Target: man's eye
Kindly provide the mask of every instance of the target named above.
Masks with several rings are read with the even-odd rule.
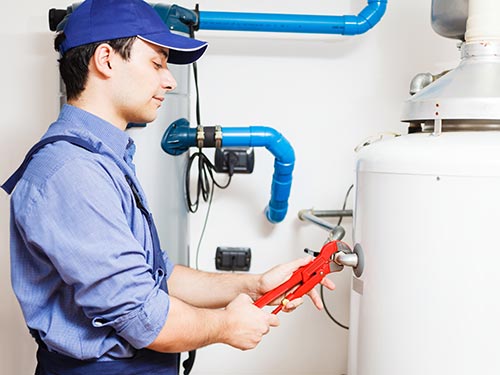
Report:
[[[154,62],[153,62],[155,69],[161,69],[162,67],[162,65],[158,63]]]

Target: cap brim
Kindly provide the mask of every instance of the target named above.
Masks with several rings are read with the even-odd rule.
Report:
[[[164,33],[156,33],[154,34],[138,35],[139,38],[147,42],[169,49],[169,55],[168,62],[175,64],[189,64],[194,62],[202,56],[208,46],[207,42],[202,41],[195,39],[172,33],[168,34]]]

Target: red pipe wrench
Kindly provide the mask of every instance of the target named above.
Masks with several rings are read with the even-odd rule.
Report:
[[[262,308],[278,298],[285,295],[281,302],[272,313],[277,314],[288,302],[300,297],[307,293],[317,285],[328,274],[334,272],[338,272],[343,269],[343,265],[336,263],[334,257],[337,252],[342,251],[348,253],[352,252],[346,243],[335,240],[325,244],[319,253],[312,252],[306,249],[305,251],[316,257],[309,263],[297,269],[288,280],[265,294],[254,303],[257,307]]]

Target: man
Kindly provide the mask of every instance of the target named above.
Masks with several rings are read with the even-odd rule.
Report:
[[[175,89],[176,83],[166,63],[191,64],[204,53],[207,43],[171,33],[151,6],[141,0],[85,0],[69,17],[63,31],[56,39],[56,49],[61,53],[60,72],[66,86],[68,104],[63,107],[59,117],[28,155],[25,162],[4,187],[9,192],[17,185],[11,200],[11,241],[12,283],[29,329],[39,345],[37,375],[69,375],[92,374],[107,375],[178,374],[178,353],[217,343],[224,343],[243,350],[254,348],[268,331],[279,324],[277,317],[254,306],[253,301],[288,278],[293,271],[310,260],[305,258],[276,267],[261,275],[211,274],[172,264],[160,248],[155,226],[132,162],[134,144],[125,132],[128,123],[146,123],[154,120],[167,92]],[[290,312],[303,301],[299,299],[290,302],[284,309]],[[314,291],[310,296],[317,307],[321,309],[321,302]],[[334,284],[326,278],[322,283],[333,290]]]

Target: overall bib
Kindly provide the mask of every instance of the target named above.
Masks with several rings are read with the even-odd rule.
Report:
[[[132,358],[121,359],[106,361],[79,360],[54,352],[50,352],[40,338],[38,331],[30,329],[39,346],[37,353],[38,366],[34,375],[158,375],[177,375],[179,371],[179,353],[161,353],[145,349],[139,349]],[[40,141],[32,147],[21,165],[14,173],[1,187],[10,195],[27,167],[33,155],[47,144],[59,141],[65,141],[81,147],[93,153],[100,153],[91,143],[78,137],[61,135],[49,137]],[[151,213],[146,209],[135,185],[130,177],[126,175],[125,177],[133,193],[137,206],[147,220],[153,241],[153,275],[161,268],[165,273],[166,268],[162,254],[158,234]],[[165,280],[159,287],[167,293],[167,285]]]

